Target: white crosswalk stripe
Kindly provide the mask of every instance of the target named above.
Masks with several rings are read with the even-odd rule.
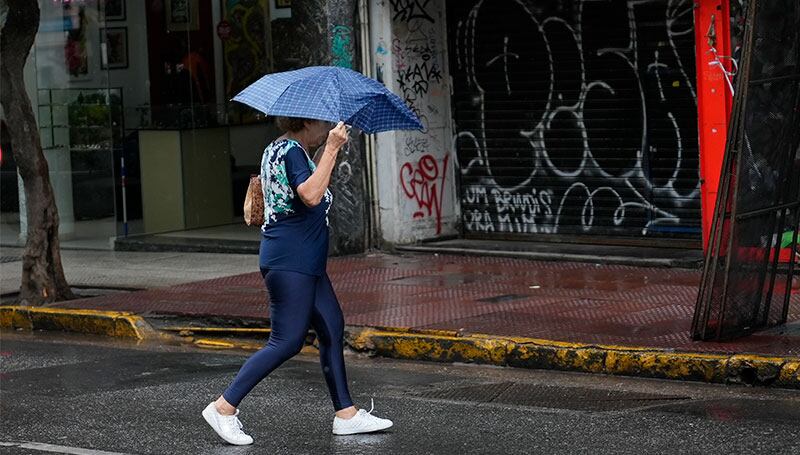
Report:
[[[0,441],[0,447],[14,447],[45,452],[75,455],[130,455],[122,453],[74,447],[49,444],[45,443],[31,442],[22,442]]]

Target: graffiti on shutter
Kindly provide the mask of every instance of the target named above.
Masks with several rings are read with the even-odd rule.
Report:
[[[698,238],[700,230],[700,192],[693,34],[693,4],[691,0],[609,1],[590,0],[531,2],[511,0],[473,1],[448,1],[450,56],[454,87],[453,101],[461,202],[464,229],[467,234],[578,234],[632,236],[655,235]]]

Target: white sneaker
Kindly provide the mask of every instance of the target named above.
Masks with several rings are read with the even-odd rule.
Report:
[[[253,443],[253,438],[242,431],[243,426],[237,417],[239,413],[238,408],[234,415],[223,415],[218,412],[213,401],[202,411],[202,415],[206,421],[219,436],[227,442],[234,445],[248,445]]]
[[[349,419],[344,419],[337,417],[334,418],[333,427],[333,434],[338,435],[347,435],[376,432],[387,429],[393,426],[393,421],[381,418],[371,415],[374,408],[374,400],[372,404],[370,411],[366,411],[360,408],[355,416]]]

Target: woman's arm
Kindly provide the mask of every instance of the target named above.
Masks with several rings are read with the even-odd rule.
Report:
[[[347,130],[343,122],[339,122],[329,133],[325,147],[316,169],[308,179],[297,187],[297,192],[300,198],[307,207],[316,207],[321,201],[329,184],[332,171],[335,164],[338,153],[341,148],[349,139]]]
[[[313,162],[318,166],[320,162],[320,160],[323,155],[325,147],[318,147],[312,159]]]

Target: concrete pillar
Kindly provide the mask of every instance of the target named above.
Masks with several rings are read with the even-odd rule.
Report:
[[[457,235],[459,231],[460,217],[457,199],[456,170],[458,165],[453,144],[452,116],[450,110],[450,81],[447,52],[447,35],[444,0],[412,4],[370,0],[371,50],[376,78],[404,100],[409,107],[419,116],[425,128],[421,131],[401,131],[379,134],[377,140],[377,176],[379,189],[381,234],[384,241],[391,244],[401,244]]]
[[[399,189],[399,160],[395,155],[395,148],[397,141],[397,132],[386,132],[376,136],[376,152],[378,156],[376,162],[376,177],[379,197],[378,210],[380,236],[382,241],[392,243],[397,243],[402,229],[400,225]],[[392,61],[391,41],[392,37],[392,23],[389,8],[385,6],[383,2],[370,0],[370,40],[372,46],[370,50],[373,54],[373,66],[372,71],[378,81],[382,83],[391,91],[396,93],[396,82],[391,73]]]
[[[300,58],[299,67],[315,65],[330,65],[341,66],[359,70],[359,66],[356,19],[357,15],[357,0],[309,0],[300,2],[294,2],[292,8],[292,18],[295,25],[297,54]],[[363,136],[356,138],[341,152],[332,178],[331,187],[334,198],[333,206],[329,215],[331,228],[331,254],[343,254],[363,252],[367,245],[366,232],[367,221],[366,210],[367,193],[364,188],[365,168]]]

